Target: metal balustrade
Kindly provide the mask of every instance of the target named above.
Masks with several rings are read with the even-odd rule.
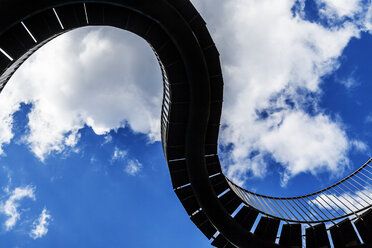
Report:
[[[289,223],[305,223],[310,226],[315,223],[327,222],[331,222],[335,224],[336,221],[346,217],[353,219],[359,217],[361,213],[372,206],[372,173],[371,158],[357,170],[345,178],[326,188],[310,194],[294,197],[274,197],[255,193],[242,188],[235,184],[226,177],[230,187],[243,201],[246,204],[257,209],[261,213],[276,219],[282,220]]]

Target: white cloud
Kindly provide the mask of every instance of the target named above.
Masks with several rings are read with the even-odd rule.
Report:
[[[40,238],[46,235],[48,231],[48,227],[51,219],[52,217],[45,207],[37,220],[35,220],[33,224],[33,229],[31,230],[29,234],[31,238],[36,239]]]
[[[330,18],[352,17],[357,14],[362,10],[362,0],[317,0],[318,5],[320,5],[320,13]]]
[[[79,131],[86,124],[92,128],[96,134],[105,134],[112,130],[129,125],[133,131],[148,134],[150,141],[160,140],[160,117],[162,86],[161,73],[156,58],[151,49],[142,39],[121,30],[110,28],[101,29],[84,28],[79,31],[73,31],[57,38],[43,47],[21,66],[5,88],[0,99],[0,106],[5,108],[0,111],[1,124],[0,129],[0,144],[6,144],[12,137],[11,129],[12,121],[11,114],[18,109],[20,102],[32,103],[33,107],[28,116],[29,120],[29,133],[26,140],[34,154],[42,160],[52,152],[60,152],[69,147],[74,147],[79,139]]]
[[[363,152],[367,151],[369,149],[368,145],[364,142],[356,140],[352,140],[351,143],[356,150]]]
[[[124,166],[124,172],[132,176],[134,176],[138,175],[141,170],[143,166],[138,160],[134,159],[129,159],[128,156],[128,151],[119,149],[118,147],[115,147],[113,155],[111,159],[111,162],[118,161],[124,161],[125,165]]]
[[[336,175],[341,175],[345,166],[348,165],[349,161],[345,153],[349,147],[345,132],[339,128],[338,124],[330,120],[328,116],[320,115],[311,117],[302,112],[292,112],[285,115],[285,118],[281,120],[283,122],[277,127],[273,128],[265,135],[260,140],[261,150],[267,151],[279,162],[286,166],[286,170],[282,182],[284,186],[287,179],[300,173],[309,171],[314,174],[321,170],[327,169]]]
[[[343,79],[339,80],[338,81],[343,85],[349,90],[354,88],[360,86],[360,81],[355,78],[354,79],[355,69],[354,71],[349,74],[351,75],[347,75],[349,76]]]
[[[110,135],[105,135],[104,139],[104,143],[102,144],[107,144],[112,142],[112,136]]]
[[[25,198],[29,198],[33,200],[35,200],[35,196],[34,194],[35,188],[31,186],[27,186],[25,187],[18,187],[14,189],[11,193],[9,197],[5,202],[6,203],[1,203],[0,208],[0,213],[4,214],[9,217],[8,218],[5,223],[6,230],[8,231],[12,229],[20,218],[20,213],[18,212],[19,202],[20,201]]]
[[[308,203],[316,205],[322,209],[327,209],[331,211],[336,209],[340,213],[350,213],[356,211],[372,204],[372,199],[371,201],[372,195],[369,187],[368,189],[361,190],[357,192],[345,192],[340,195],[336,195],[328,193],[326,194],[322,194],[318,196]],[[361,187],[358,184],[357,187]],[[342,191],[339,188],[338,191]]]
[[[370,32],[368,33],[371,33],[372,27],[372,4],[370,4],[368,8],[366,9],[368,9],[366,15],[365,14],[365,19],[363,24],[364,24],[366,30]]]
[[[320,86],[323,76],[334,72],[339,66],[338,60],[351,38],[359,36],[360,28],[349,21],[328,28],[318,23],[305,20],[303,14],[293,16],[292,8],[295,2],[300,12],[304,9],[304,1],[282,0],[269,0],[199,1],[195,0],[207,22],[220,52],[225,80],[224,105],[222,119],[223,127],[219,142],[226,147],[231,147],[229,155],[224,154],[225,172],[236,182],[243,183],[249,175],[264,177],[266,173],[266,157],[270,157],[283,165],[282,185],[299,173],[308,172],[315,174],[322,170],[338,174],[349,164],[348,153],[353,145],[345,130],[342,120],[336,120],[322,112],[318,104],[322,96]],[[311,115],[305,110],[307,106],[312,106],[313,111]],[[349,6],[347,14],[355,10]]]
[[[138,175],[142,168],[143,167],[141,163],[137,160],[128,160],[124,169],[125,172],[132,176]]]
[[[128,152],[125,150],[121,150],[117,147],[115,147],[113,155],[111,161],[122,160],[126,157]]]
[[[78,140],[79,140],[81,136],[77,131],[76,129],[75,132],[71,133],[65,138],[65,142],[66,146],[74,147],[78,142]]]
[[[3,93],[0,98],[0,150],[0,155],[5,155],[2,149],[4,145],[9,144],[14,135],[12,132],[13,121],[12,114],[19,109],[19,105],[18,103],[10,102],[1,99],[5,98]]]

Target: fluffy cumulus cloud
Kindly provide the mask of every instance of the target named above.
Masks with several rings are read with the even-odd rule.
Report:
[[[36,190],[31,186],[27,186],[25,187],[18,187],[13,190],[10,194],[7,200],[0,205],[0,213],[1,213],[7,216],[8,218],[5,223],[5,227],[7,231],[11,230],[16,224],[19,219],[21,214],[18,212],[19,202],[25,198],[29,198],[30,199],[35,200],[35,196],[34,192]]]
[[[356,141],[348,137],[341,118],[325,114],[318,104],[322,96],[321,87],[322,77],[335,71],[339,66],[339,59],[351,38],[360,36],[361,29],[360,20],[354,22],[351,18],[361,11],[361,1],[316,1],[321,16],[329,19],[344,16],[351,17],[335,24],[324,25],[306,20],[304,12],[306,1],[282,0],[266,0],[202,1],[194,0],[195,3],[206,19],[221,55],[225,84],[224,106],[222,120],[223,126],[220,139],[222,145],[229,148],[229,154],[224,154],[225,171],[236,183],[243,184],[249,175],[262,177],[266,175],[268,159],[273,159],[284,167],[282,175],[282,186],[286,185],[289,179],[302,172],[309,172],[315,174],[321,171],[340,172],[349,165],[348,153],[352,147],[362,150],[366,148],[361,141]]]
[[[356,141],[347,136],[341,119],[325,114],[317,104],[322,96],[320,85],[322,77],[335,71],[339,65],[339,59],[351,38],[359,36],[361,29],[368,29],[372,10],[356,0],[316,0],[320,15],[329,19],[336,18],[343,19],[333,26],[331,21],[328,26],[306,20],[304,9],[306,1],[296,0],[192,0],[205,19],[220,52],[225,80],[224,104],[220,142],[229,153],[223,154],[226,174],[237,182],[243,184],[248,175],[265,177],[268,158],[281,163],[284,169],[282,180],[283,186],[292,177],[304,172],[316,173],[320,171],[335,172],[337,166],[340,172],[350,164],[346,156],[352,147],[363,149],[362,141]],[[151,141],[159,140],[161,93],[161,74],[155,58],[149,46],[137,38],[112,29],[86,29],[65,34],[48,44],[24,64],[5,89],[0,100],[0,144],[11,141],[12,113],[19,108],[19,102],[33,103],[29,117],[29,131],[24,140],[41,160],[54,151],[58,152],[77,145],[79,138],[79,130],[86,125],[90,126],[96,134],[105,134],[111,130],[128,125],[136,132],[147,133]],[[127,169],[135,174],[139,165],[134,162]]]
[[[79,139],[78,131],[86,125],[90,126],[96,134],[102,135],[111,130],[129,125],[133,131],[148,134],[150,142],[159,140],[161,97],[162,88],[161,81],[161,73],[156,58],[151,49],[144,41],[134,35],[113,28],[99,29],[86,28],[76,32],[71,32],[56,39],[46,45],[24,63],[5,88],[0,99],[0,116],[1,121],[0,130],[0,140],[2,144],[9,142],[12,137],[11,129],[12,123],[11,114],[19,108],[21,102],[32,103],[32,111],[28,114],[29,124],[29,131],[25,139],[36,156],[43,160],[51,151],[60,152],[69,147],[74,147]]]
[[[264,136],[260,139],[261,150],[271,153],[276,160],[286,166],[286,170],[283,176],[282,182],[283,186],[291,176],[307,170],[315,174],[324,167],[336,174],[342,174],[342,166],[340,171],[339,164],[347,164],[349,159],[345,156],[345,152],[348,148],[348,143],[345,137],[346,135],[344,131],[340,129],[337,123],[333,122],[326,116],[320,114],[312,118],[304,113],[291,111],[291,113],[287,114],[278,127],[271,130]]]
[[[45,207],[42,211],[42,212],[38,218],[33,223],[33,229],[31,230],[29,234],[31,238],[36,239],[41,238],[47,234],[48,232],[48,228],[50,221],[52,217]]]

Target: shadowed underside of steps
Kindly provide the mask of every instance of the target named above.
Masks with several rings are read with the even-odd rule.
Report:
[[[241,192],[223,175],[217,153],[217,146],[223,95],[223,80],[218,51],[206,27],[206,23],[188,0],[112,0],[108,1],[16,0],[0,0],[0,48],[5,52],[0,54],[0,91],[5,86],[9,79],[22,63],[38,49],[57,36],[80,27],[92,25],[105,25],[127,30],[140,36],[150,44],[158,59],[163,75],[164,90],[161,117],[161,131],[163,148],[167,161],[174,191],[192,221],[208,239],[212,239],[212,245],[218,247],[300,247],[304,244],[308,247],[330,247],[329,233],[335,247],[362,247],[355,230],[357,230],[364,244],[372,244],[372,214],[370,210],[358,215],[352,222],[347,218],[340,218],[327,229],[323,221],[310,225],[303,234],[302,222],[284,220],[259,207],[266,207],[267,203],[256,197],[256,205],[244,198]]]

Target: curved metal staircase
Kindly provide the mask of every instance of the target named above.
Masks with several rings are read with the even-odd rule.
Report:
[[[0,90],[5,86],[9,79],[24,61],[38,49],[52,39],[64,33],[77,28],[90,25],[107,25],[130,31],[142,37],[151,45],[159,61],[163,76],[164,90],[161,118],[161,129],[163,150],[167,161],[174,191],[193,222],[208,239],[213,239],[212,245],[218,247],[330,247],[331,242],[335,247],[372,247],[372,229],[371,190],[370,186],[372,175],[370,160],[357,171],[334,185],[315,193],[297,197],[283,198],[266,196],[250,192],[234,184],[223,175],[217,153],[217,145],[223,96],[223,80],[218,51],[201,16],[188,0],[106,0],[102,1],[76,0],[72,1],[54,0],[0,0]]]

